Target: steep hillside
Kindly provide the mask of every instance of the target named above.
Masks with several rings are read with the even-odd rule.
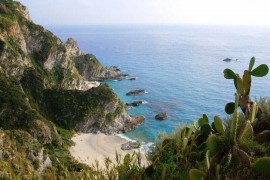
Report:
[[[0,177],[15,178],[11,175],[27,167],[26,171],[33,172],[32,177],[47,171],[47,167],[52,168],[48,172],[53,174],[60,170],[63,163],[67,163],[71,166],[76,164],[70,156],[67,150],[67,146],[71,143],[69,139],[73,131],[92,132],[101,132],[109,134],[127,131],[143,122],[144,117],[132,117],[128,115],[122,102],[107,84],[92,88],[93,84],[89,81],[111,79],[122,77],[121,71],[116,67],[103,67],[93,54],[85,54],[80,50],[76,41],[70,38],[64,43],[57,37],[47,30],[31,21],[28,11],[26,7],[17,2],[9,1],[1,1],[0,4],[0,146],[0,169]],[[54,153],[58,150],[62,152],[59,155]],[[75,170],[70,167],[67,171]],[[52,165],[54,161],[56,166]]]

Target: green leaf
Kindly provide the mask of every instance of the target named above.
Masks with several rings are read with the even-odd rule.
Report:
[[[257,114],[258,108],[258,106],[256,102],[253,102],[252,108],[249,114],[249,119],[251,122],[252,124],[254,122]]]
[[[206,114],[203,114],[203,119],[208,122],[209,122],[208,117]]]
[[[210,125],[208,124],[203,124],[201,127],[200,131],[203,136],[208,136],[211,132],[212,129]]]
[[[199,127],[200,127],[204,124],[208,124],[209,122],[208,117],[204,114],[202,119],[201,117],[198,121]]]
[[[245,70],[244,73],[243,78],[243,82],[245,93],[245,94],[249,94],[251,86],[251,76],[249,71]]]
[[[253,139],[253,128],[250,122],[251,121],[247,121],[243,130],[241,134],[239,140],[240,138],[240,142],[242,140],[251,139],[249,140]]]
[[[233,102],[228,103],[225,107],[225,112],[228,114],[233,114],[233,113],[235,109],[235,103]]]
[[[236,83],[237,78],[235,78],[236,79],[233,79],[235,88],[237,91],[237,81]]]
[[[194,121],[193,124],[193,130],[195,130],[199,128],[198,122]]]
[[[205,142],[201,143],[197,148],[199,150],[203,150],[207,147],[207,143]],[[205,136],[200,135],[196,138],[202,138]]]
[[[263,143],[261,142],[265,142],[268,138],[269,140],[270,134],[270,130],[265,130],[261,132],[257,135],[256,136],[254,139],[258,142]]]
[[[235,79],[237,77],[235,73],[230,69],[225,69],[224,72],[224,77],[227,79]]]
[[[250,61],[249,67],[249,71],[251,71],[254,65],[255,61],[255,57],[252,57]]]
[[[218,141],[219,143],[217,136],[214,134],[212,134],[212,135],[208,137],[207,142],[207,148],[210,152],[211,155],[214,155],[218,150]]]
[[[247,166],[245,167],[250,167],[251,163],[249,155],[244,151],[243,150],[238,148],[239,147],[234,146],[233,149],[233,151],[231,151],[241,159],[242,165]]]
[[[203,180],[205,176],[205,172],[202,171],[198,169],[191,169],[189,172],[189,174],[190,180]]]
[[[234,111],[233,120],[231,121],[230,130],[230,135],[231,143],[235,144],[236,143],[236,139],[237,129],[238,125],[239,115],[237,110]]]
[[[218,116],[214,116],[214,124],[215,128],[217,131],[218,132],[221,134],[224,134],[225,130],[224,131],[224,126],[222,121]]]
[[[127,165],[131,162],[131,158],[130,154],[127,154],[124,158],[124,164]]]
[[[209,171],[210,167],[210,152],[208,149],[206,153],[206,159],[205,157],[206,162],[206,166]]]
[[[183,138],[182,144],[182,148],[184,151],[188,143],[188,138]]]
[[[191,152],[190,155],[190,159],[195,160],[201,159],[200,158],[200,153],[196,152]]]
[[[217,132],[218,132],[215,126],[214,122],[212,122],[211,125],[212,129]]]
[[[190,138],[191,135],[193,131],[193,127],[191,126],[192,127],[187,127],[185,132],[185,136],[188,138]]]
[[[244,94],[244,89],[243,80],[239,77],[236,78],[236,82],[237,92],[240,94]]]
[[[266,64],[262,64],[256,68],[255,69],[251,71],[251,75],[253,76],[260,77],[266,76],[268,74],[269,70],[268,66]]]
[[[251,167],[252,167],[252,171],[253,170],[260,174],[270,177],[270,173],[269,169],[270,165],[270,157],[262,157],[264,158],[260,158],[255,161],[255,163],[253,163]]]

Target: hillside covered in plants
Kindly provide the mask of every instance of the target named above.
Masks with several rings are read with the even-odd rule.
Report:
[[[124,158],[116,153],[115,163],[110,158],[105,158],[105,168],[101,168],[98,164],[90,167],[78,162],[70,155],[69,148],[73,143],[70,139],[76,131],[96,133],[98,131],[109,134],[127,131],[141,123],[144,119],[131,117],[127,113],[123,104],[109,86],[105,84],[97,87],[90,87],[90,81],[120,78],[121,73],[116,67],[103,67],[94,55],[82,53],[75,40],[71,39],[64,42],[43,27],[35,24],[30,18],[26,7],[19,3],[9,0],[0,2],[0,179],[121,179],[125,180],[132,179],[189,179],[193,180],[206,179],[270,179],[270,100],[266,98],[255,100],[250,99],[250,94],[253,77],[262,77],[267,75],[269,70],[268,66],[264,64],[254,67],[255,58],[251,59],[248,69],[241,75],[229,69],[224,69],[224,77],[235,85],[235,98],[224,107],[229,116],[225,120],[217,116],[210,120],[206,114],[191,125],[177,128],[172,134],[159,136],[155,145],[148,154],[150,164],[147,168],[142,166],[140,154],[127,154]]]
[[[69,155],[68,147],[73,144],[70,139],[74,131],[85,132],[99,132],[110,134],[128,131],[143,122],[143,117],[132,117],[126,111],[123,103],[108,85],[93,82],[97,80],[116,79],[122,76],[121,71],[115,67],[103,67],[93,54],[84,54],[77,45],[76,41],[70,38],[66,42],[62,42],[59,38],[41,26],[35,24],[29,16],[27,8],[18,2],[8,1],[0,1],[0,178],[11,179],[18,177],[25,179],[31,179],[37,177],[47,177],[52,178],[61,177],[66,178],[82,171],[85,166],[78,163]]]
[[[259,101],[250,100],[250,94],[252,77],[262,77],[267,75],[269,70],[268,66],[265,63],[254,68],[255,58],[253,57],[250,61],[249,67],[241,76],[230,69],[224,69],[224,77],[234,83],[235,87],[235,101],[228,103],[225,107],[225,112],[229,115],[227,119],[222,120],[219,116],[215,116],[213,120],[209,119],[205,113],[197,122],[194,122],[191,126],[181,127],[172,134],[162,136],[158,142],[150,157],[152,165],[146,168],[145,172],[150,179],[187,179],[195,180],[204,179],[269,179],[270,175],[269,171],[270,163],[270,100],[262,97]]]

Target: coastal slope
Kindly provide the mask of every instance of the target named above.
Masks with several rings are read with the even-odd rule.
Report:
[[[29,174],[28,178],[33,178],[40,175],[61,176],[61,172],[71,174],[77,169],[77,162],[69,155],[68,148],[74,143],[70,140],[75,131],[111,134],[128,131],[143,122],[144,117],[132,117],[126,111],[123,103],[108,85],[95,82],[97,80],[105,80],[121,78],[122,74],[118,67],[103,67],[94,55],[82,52],[74,39],[70,38],[64,43],[51,32],[36,24],[31,20],[27,8],[18,2],[8,1],[0,1],[0,146],[0,177],[13,178],[15,174]]]

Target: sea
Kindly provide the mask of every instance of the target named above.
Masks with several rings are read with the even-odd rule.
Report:
[[[170,133],[180,126],[192,124],[194,120],[198,120],[203,114],[207,114],[211,122],[216,114],[222,118],[226,118],[227,116],[224,110],[225,104],[234,100],[234,95],[235,89],[232,80],[224,79],[223,70],[229,68],[242,75],[244,70],[248,68],[250,59],[254,56],[256,59],[255,67],[263,63],[270,66],[270,27],[244,26],[220,26],[198,25],[92,25],[90,26],[48,26],[47,28],[65,41],[70,37],[74,38],[84,52],[94,54],[104,66],[118,66],[123,72],[128,74],[132,77],[137,77],[137,80],[106,81],[111,87],[125,103],[129,103],[135,100],[143,100],[145,103],[140,106],[129,109],[128,112],[133,115],[143,115],[146,119],[144,123],[137,128],[122,135],[128,138],[141,141],[145,147],[155,141],[157,137],[160,133]],[[270,75],[262,78],[253,77],[252,81],[251,98],[270,97]],[[126,96],[126,93],[138,89],[146,90],[146,94],[135,96]],[[155,115],[162,112],[167,113],[169,117],[165,120],[161,121],[155,119]],[[229,62],[222,61],[227,57],[233,60]]]

